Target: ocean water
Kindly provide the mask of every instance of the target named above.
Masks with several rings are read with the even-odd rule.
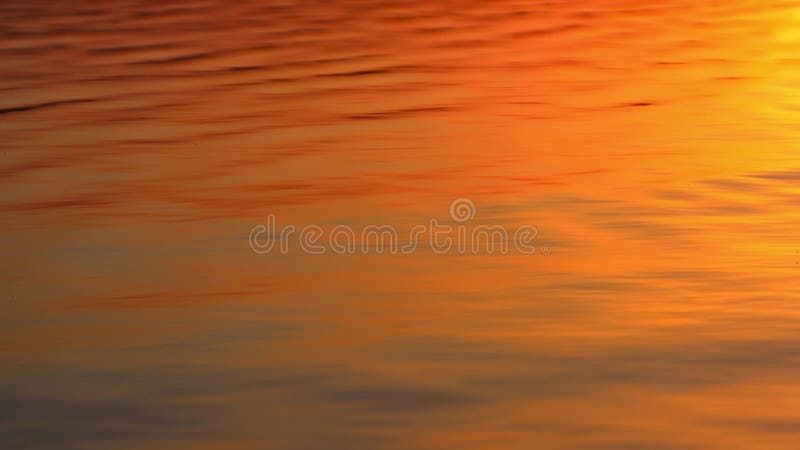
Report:
[[[346,0],[326,1],[28,1],[11,0],[0,4],[0,446],[11,449],[285,450],[338,449],[458,450],[795,449],[800,438],[800,237],[800,3],[789,1],[490,1]],[[380,252],[377,242],[360,241],[352,255],[330,250],[335,227],[395,226],[405,248],[414,226],[432,221],[457,229],[536,227],[535,253],[438,250],[426,235],[411,252]],[[293,225],[287,250],[253,251],[251,235],[261,225],[268,237]],[[307,226],[320,226],[325,254],[305,252],[298,234]],[[455,201],[468,206],[468,221],[450,214]]]

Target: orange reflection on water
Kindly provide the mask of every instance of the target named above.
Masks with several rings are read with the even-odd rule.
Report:
[[[656,5],[620,0],[473,3],[449,1],[226,2],[190,0],[168,7],[149,0],[102,3],[61,1],[0,6],[0,91],[0,221],[3,225],[0,405],[11,412],[3,426],[2,448],[201,449],[530,449],[626,449],[794,449],[800,432],[795,376],[798,368],[798,190],[797,5],[783,1],[696,2],[669,0]],[[448,208],[455,198],[471,198],[478,210],[470,225],[495,224],[510,229],[529,223],[540,230],[537,255],[437,255],[424,246],[411,255],[358,255],[254,254],[247,233],[274,213],[281,226],[390,224],[406,231],[433,218],[451,224]]]

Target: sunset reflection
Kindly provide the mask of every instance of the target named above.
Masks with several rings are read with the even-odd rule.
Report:
[[[400,450],[631,449],[796,449],[800,433],[796,376],[800,367],[799,242],[800,121],[800,7],[780,0],[714,2],[609,0],[530,2],[384,1],[183,1],[167,6],[153,0],[11,2],[0,6],[0,222],[2,228],[0,327],[0,449],[396,449]],[[456,233],[481,227],[508,232],[490,237],[513,251],[437,251],[428,233],[413,242],[413,227],[434,222]],[[373,226],[398,230],[398,245],[418,244],[409,252],[382,251],[360,232]],[[338,229],[359,230],[357,251],[332,251],[330,236]],[[310,227],[319,227],[324,254],[311,254],[301,239]],[[519,252],[516,229],[535,228],[535,253]],[[266,251],[253,251],[253,229],[260,239],[279,239]],[[466,218],[454,216],[452,204],[463,199],[473,208]],[[291,245],[283,252],[279,232],[291,228]]]

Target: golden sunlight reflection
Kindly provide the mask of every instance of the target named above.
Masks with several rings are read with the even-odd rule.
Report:
[[[796,374],[800,368],[799,239],[800,8],[784,0],[709,2],[670,0],[648,4],[631,0],[549,1],[259,1],[186,0],[167,6],[154,0],[60,1],[0,5],[0,224],[3,228],[0,262],[0,404],[5,412],[0,447],[19,449],[460,449],[626,449],[795,449],[800,435]],[[452,227],[536,227],[536,254],[438,253],[427,238],[414,252],[311,255],[295,240],[288,251],[254,252],[247,235],[273,215],[279,227],[317,226],[328,237],[336,227],[391,225],[404,233],[433,219]],[[460,197],[474,202],[474,217],[459,223],[448,208]]]

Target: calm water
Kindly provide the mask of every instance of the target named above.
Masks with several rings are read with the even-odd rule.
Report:
[[[796,449],[800,436],[800,237],[800,2],[772,0],[699,1],[667,0],[651,5],[629,0],[543,1],[207,1],[16,1],[0,4],[0,403],[0,447],[12,449],[326,449],[468,450],[559,449]],[[450,224],[449,204],[462,196],[477,205],[473,224],[536,225],[540,252],[534,255],[437,255],[428,247],[409,255],[255,254],[248,244],[248,232],[273,213],[281,226],[390,224],[405,229],[433,218]]]

